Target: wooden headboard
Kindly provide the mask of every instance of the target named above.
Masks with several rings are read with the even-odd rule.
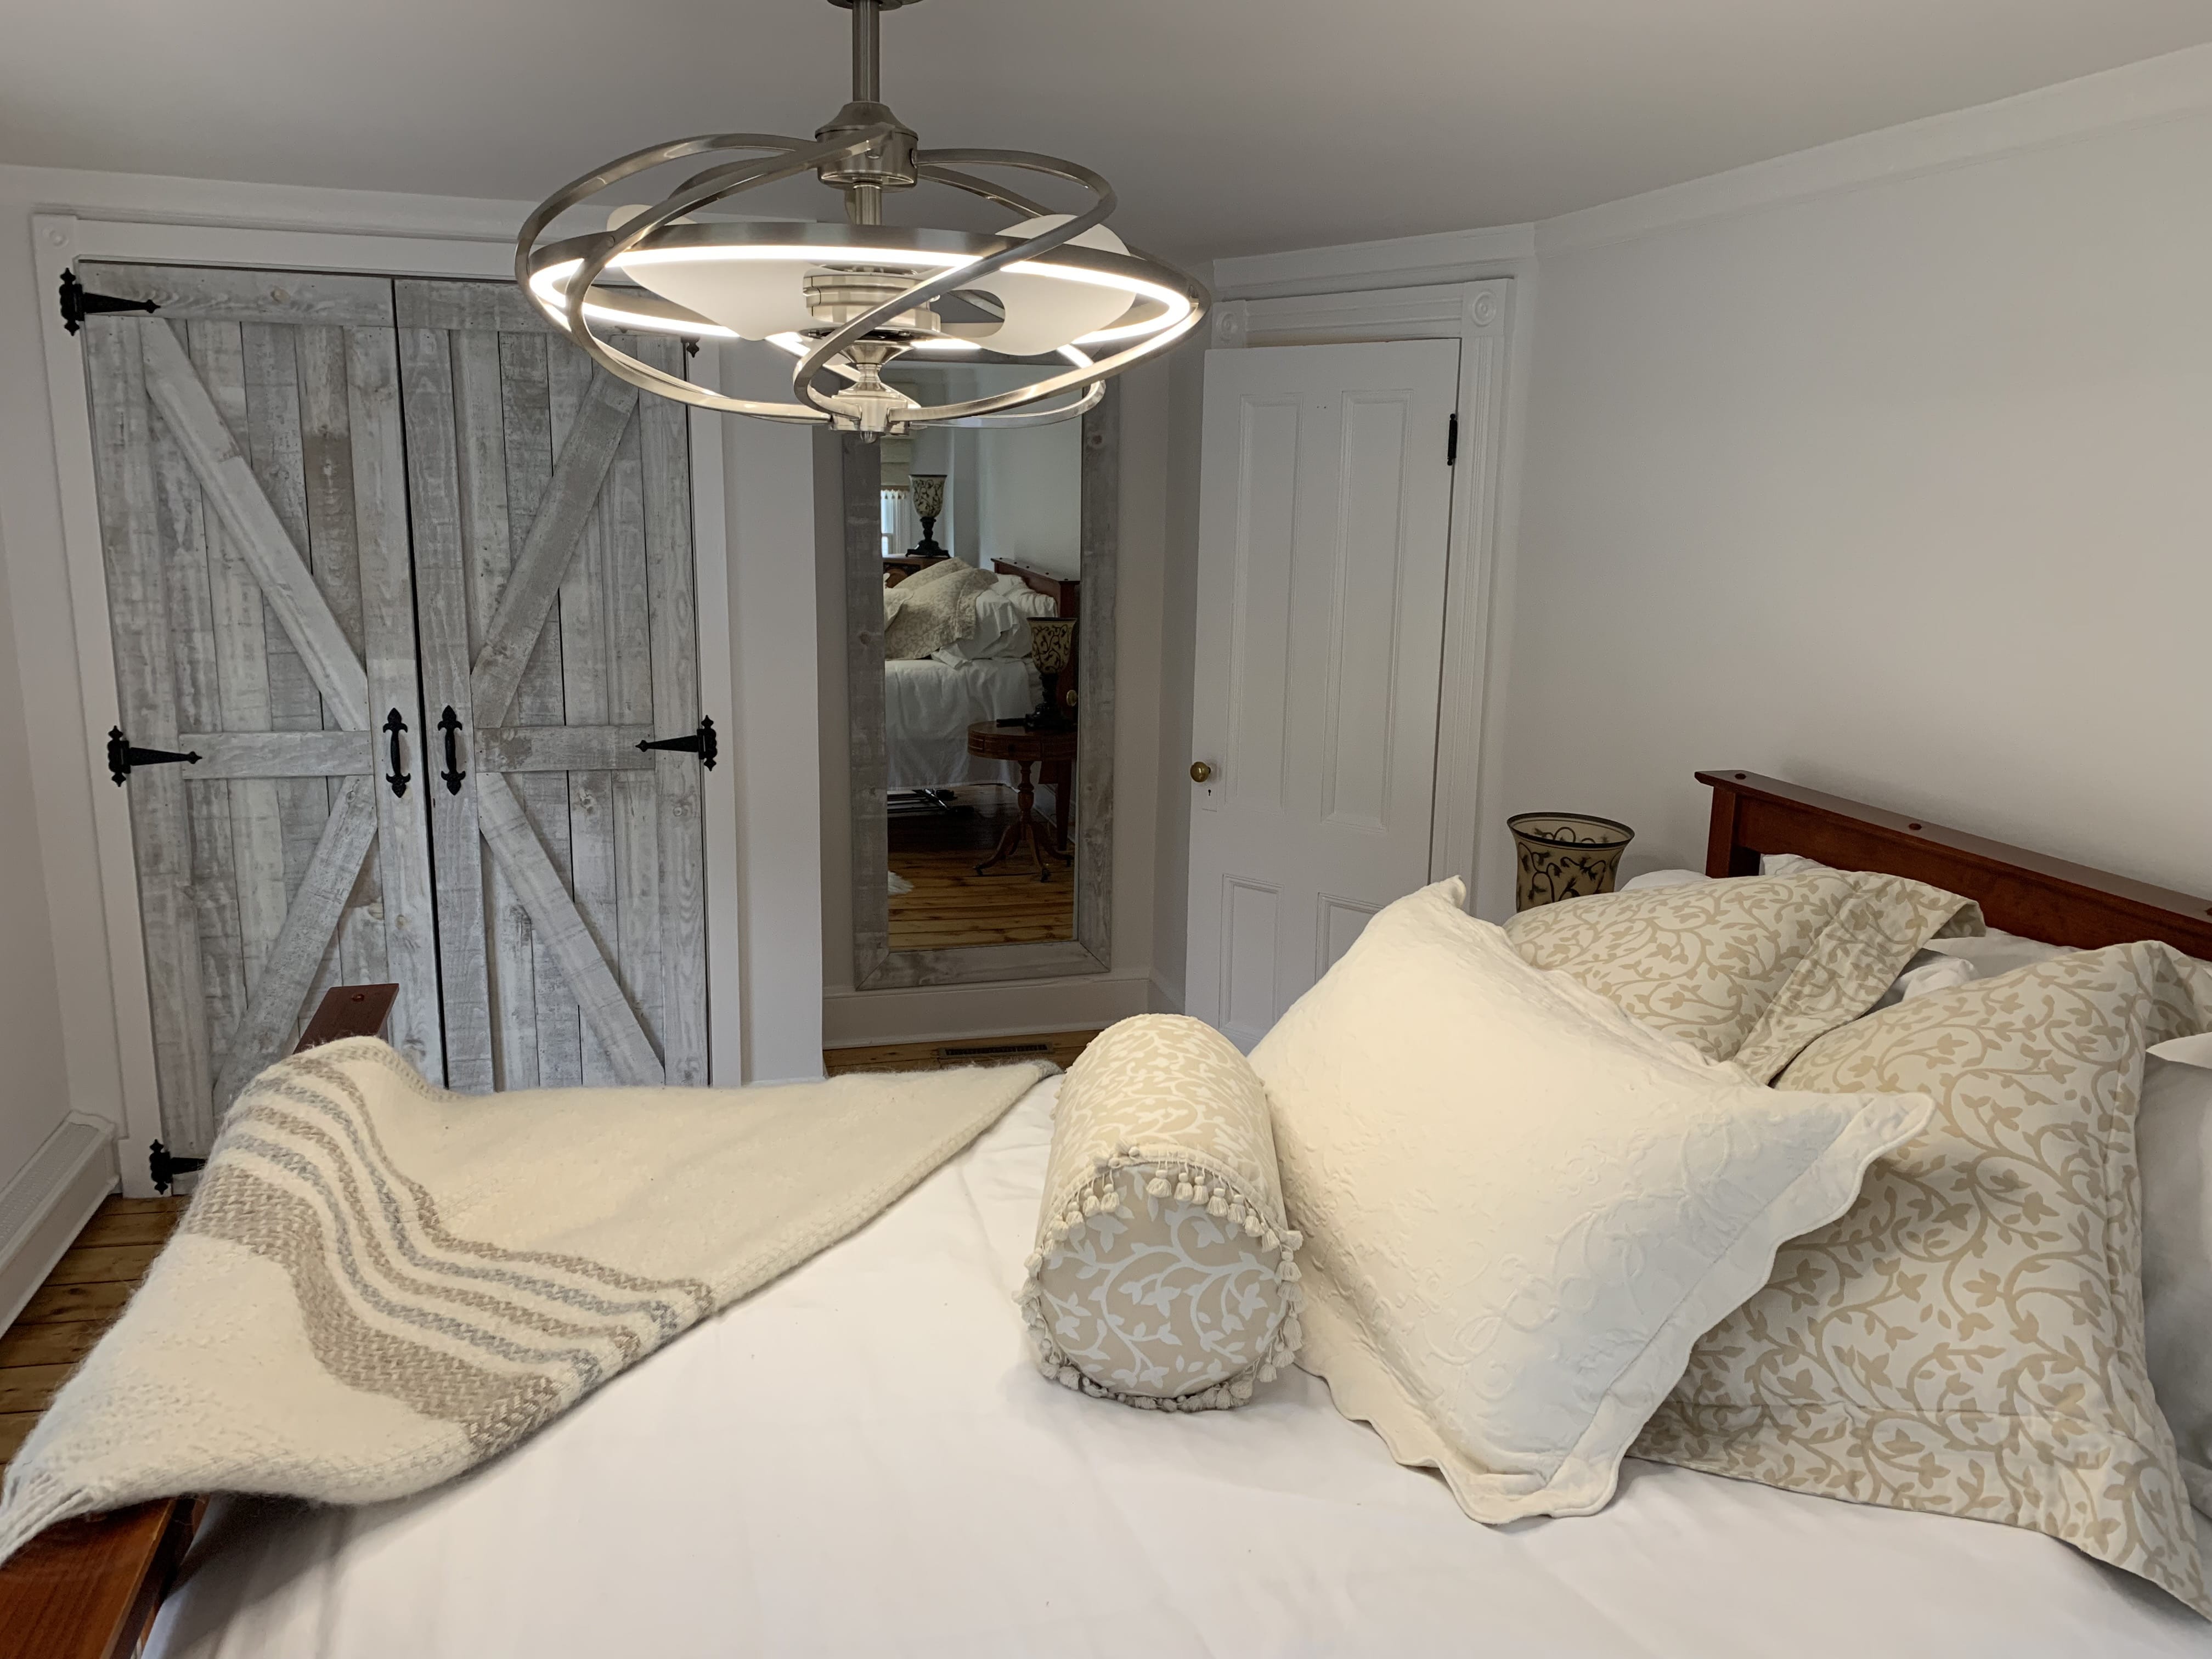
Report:
[[[1058,606],[1056,615],[1073,619],[1079,615],[1079,579],[1057,577],[1012,561],[994,560],[993,568],[997,574],[1016,575],[1030,589],[1054,599]]]
[[[1713,878],[1757,873],[1762,854],[1796,854],[1838,868],[1875,871],[1911,878],[1978,901],[1990,927],[2081,949],[2147,939],[2162,940],[2197,958],[2212,958],[2212,900],[2166,890],[1748,772],[1716,769],[1695,774],[1713,793],[1706,870]]]

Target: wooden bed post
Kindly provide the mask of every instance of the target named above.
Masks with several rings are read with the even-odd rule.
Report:
[[[1741,773],[1699,773],[1698,778],[1711,784],[1712,794],[1705,873],[1713,879],[1759,873],[1759,854],[1738,846],[1741,796],[1729,786],[1730,781],[1748,781],[1751,775]]]
[[[59,1523],[37,1536],[0,1569],[0,1659],[126,1659],[137,1652],[193,1536],[205,1499],[179,1495]],[[294,1053],[346,1037],[380,1035],[399,990],[397,983],[331,988],[309,1021]]]

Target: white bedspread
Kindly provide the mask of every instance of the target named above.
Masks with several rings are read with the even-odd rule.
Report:
[[[432,1495],[362,1510],[236,1502],[219,1505],[150,1650],[168,1657],[689,1659],[695,1656],[1081,1656],[1465,1655],[1716,1659],[2212,1655],[2212,1628],[2154,1590],[2037,1534],[1977,1522],[1868,1508],[1632,1462],[1615,1503],[1597,1516],[1485,1528],[1463,1517],[1438,1480],[1393,1465],[1372,1433],[1337,1416],[1315,1378],[1291,1372],[1244,1410],[1187,1415],[1139,1413],[1061,1389],[1036,1375],[1012,1301],[1034,1224],[1056,1080],[1042,1085],[981,1141],[859,1234],[679,1340],[502,1460]]]
[[[1031,659],[990,659],[954,666],[929,659],[889,661],[885,665],[885,717],[890,790],[948,787],[972,782],[1014,781],[1014,770],[1006,762],[975,759],[967,754],[967,730],[972,723],[1029,714],[1042,698],[1042,683]]]

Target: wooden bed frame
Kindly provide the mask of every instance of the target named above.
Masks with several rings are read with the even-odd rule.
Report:
[[[1696,774],[1713,792],[1706,873],[1717,877],[1756,873],[1761,854],[1796,853],[1840,868],[1874,870],[1922,880],[1978,900],[1993,927],[2081,949],[2153,938],[2195,957],[2212,959],[2212,900],[2165,890],[1747,772],[1723,770]],[[179,1497],[52,1528],[0,1571],[0,1659],[123,1659],[143,1639],[197,1523],[202,1500]],[[326,998],[300,1046],[379,1031],[397,987],[340,988]]]
[[[0,1567],[0,1659],[128,1659],[142,1644],[198,1526],[205,1499],[183,1495],[55,1524]],[[380,1034],[399,988],[396,983],[335,987],[326,993],[294,1052],[298,1053],[345,1037]]]
[[[1760,854],[1796,854],[1840,868],[1875,871],[1912,878],[1978,900],[1990,927],[2081,950],[2143,939],[2162,940],[2195,957],[2212,960],[2212,901],[2157,887],[1745,771],[1719,770],[1695,774],[1713,793],[1706,873],[1717,877],[1757,873]]]

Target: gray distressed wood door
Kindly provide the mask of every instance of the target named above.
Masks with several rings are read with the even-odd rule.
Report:
[[[392,283],[370,278],[88,264],[78,274],[93,291],[156,301],[158,315],[91,318],[84,337],[120,726],[134,746],[198,754],[197,763],[140,766],[127,777],[164,1135],[179,1152],[204,1152],[221,1111],[249,1077],[293,1047],[307,1012],[333,982],[394,980],[401,987],[388,1029],[392,1042],[434,1081],[444,1076],[428,817],[421,789],[419,697]],[[396,708],[415,788],[393,793],[380,725]]]
[[[403,280],[395,285],[416,562],[424,709],[434,724],[451,708],[463,786],[430,792],[449,1076],[456,1089],[708,1080],[700,760],[690,753],[640,750],[641,742],[691,734],[699,725],[686,416],[679,404],[641,397],[550,329],[511,283]],[[684,372],[680,343],[664,337],[625,340],[625,348],[672,374]]]
[[[204,1152],[223,1109],[256,1071],[287,1052],[329,984],[392,979],[401,985],[387,1035],[428,1078],[460,1090],[708,1079],[700,758],[637,744],[696,732],[699,723],[687,425],[679,405],[637,397],[544,325],[509,284],[87,264],[77,274],[91,291],[157,303],[155,315],[96,315],[83,333],[121,727],[134,747],[198,754],[196,763],[139,765],[127,777],[164,1137],[179,1152]],[[673,339],[627,343],[648,362],[681,374],[682,348]]]

